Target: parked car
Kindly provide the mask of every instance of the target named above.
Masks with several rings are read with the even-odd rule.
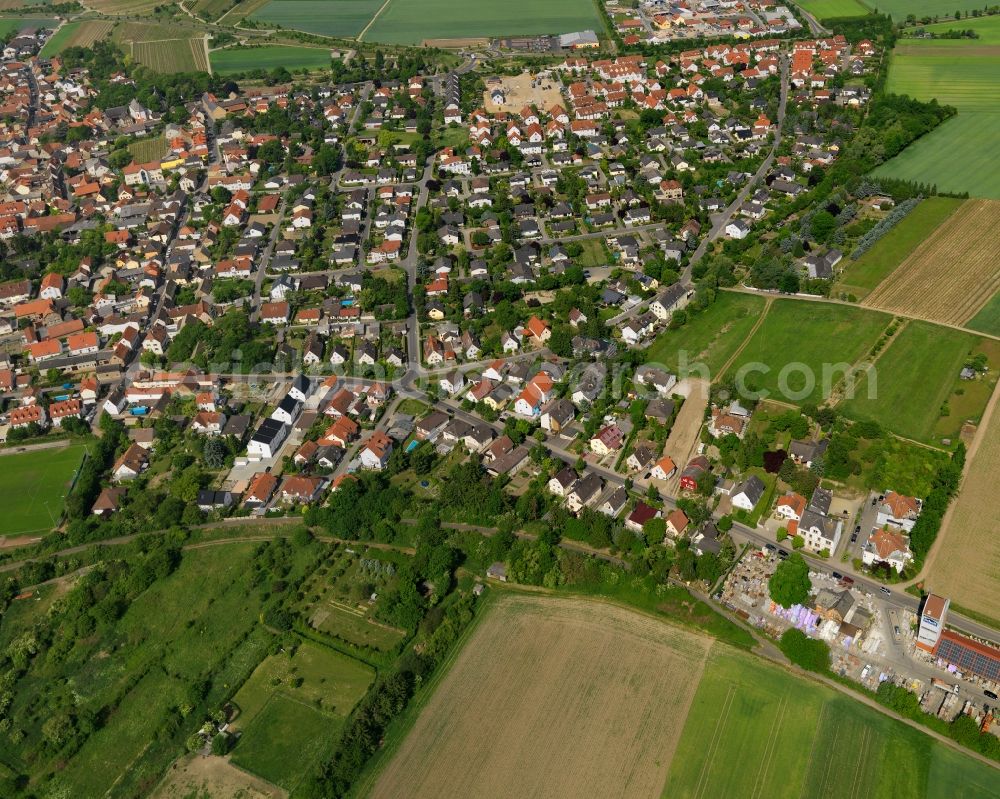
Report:
[[[891,590],[886,587],[883,586],[880,590],[881,590],[881,592],[887,596],[891,596]]]
[[[858,533],[853,533],[850,539],[850,543],[856,543],[858,538]]]
[[[832,577],[837,580],[841,580],[844,576],[838,572],[834,571],[832,573]]]
[[[861,531],[861,525],[857,525],[854,531],[854,535],[857,536]]]
[[[988,690],[984,690],[984,695],[985,695],[989,698],[996,700],[1000,697],[994,692],[987,689]]]

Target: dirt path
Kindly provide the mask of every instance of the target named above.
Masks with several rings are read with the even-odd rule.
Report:
[[[700,432],[709,398],[709,389],[707,383],[703,380],[689,377],[685,379],[690,385],[690,390],[675,420],[665,445],[665,454],[671,457],[677,467],[677,473],[666,484],[666,493],[676,497],[680,478],[680,474],[693,455],[700,438]]]
[[[364,36],[383,12],[393,0],[386,0],[379,8],[367,24],[359,33],[356,38],[358,42],[362,41]]]
[[[751,339],[763,324],[773,304],[774,300],[773,296],[765,297],[765,306],[755,324],[745,337],[740,346],[720,369],[718,374],[719,378],[723,377],[736,361],[743,351]]]

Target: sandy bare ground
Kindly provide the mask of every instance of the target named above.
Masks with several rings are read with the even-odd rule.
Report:
[[[927,590],[949,597],[958,605],[1000,620],[1000,504],[997,500],[997,484],[1000,479],[1000,385],[994,391],[968,453],[967,471],[957,498],[947,512],[940,532],[927,560],[922,578]]]
[[[188,755],[177,760],[171,765],[163,779],[151,795],[151,799],[201,799],[206,796],[215,799],[286,799],[288,793],[276,786],[233,766],[226,758],[212,756]]]
[[[501,76],[502,84],[505,95],[505,102],[499,105],[491,101],[489,85],[483,96],[484,108],[491,113],[503,112],[518,113],[527,105],[535,105],[539,110],[547,111],[554,105],[565,105],[560,90],[560,84],[554,79],[541,79],[535,87],[531,85],[535,76],[528,73],[522,73],[516,76]]]
[[[377,780],[370,797],[619,797],[659,796],[662,788],[712,641],[619,607],[590,601],[551,597],[501,596],[470,637],[400,747]]]
[[[699,435],[708,401],[709,391],[705,381],[694,378],[687,378],[679,384],[678,393],[683,393],[686,387],[686,398],[675,420],[667,440],[664,453],[672,458],[677,467],[677,474],[664,484],[668,493],[676,496],[681,473],[695,452],[700,439]]]
[[[922,243],[861,302],[864,306],[953,325],[961,325],[973,317],[1000,288],[1000,259],[993,234],[1000,220],[1000,201],[986,200],[971,200],[964,203],[944,224]]]

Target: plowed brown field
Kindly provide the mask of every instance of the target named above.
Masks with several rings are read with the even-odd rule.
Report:
[[[499,599],[476,628],[389,763],[376,780],[371,797],[621,797],[660,796],[711,642],[625,609],[591,601],[549,597],[506,596]]]
[[[862,305],[896,313],[953,325],[962,325],[978,312],[1000,287],[1000,249],[995,240],[995,232],[1000,224],[1000,200],[970,200],[965,203],[939,228],[926,239],[863,301]]]

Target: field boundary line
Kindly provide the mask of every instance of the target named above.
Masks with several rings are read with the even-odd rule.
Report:
[[[860,752],[852,781],[851,788],[850,798],[855,799],[861,789],[865,768],[871,756],[871,750],[870,745],[872,734],[870,726],[866,726],[862,733],[861,739]]]
[[[761,795],[772,762],[777,745],[777,733],[781,728],[787,709],[788,695],[784,694],[780,699],[776,713],[770,729],[764,752],[761,759],[751,796],[753,799]]]
[[[813,742],[810,748],[809,758],[806,762],[806,777],[803,781],[802,791],[799,795],[800,799],[805,799],[805,792],[808,786],[808,778],[815,755],[817,742],[824,718],[830,702],[825,702],[822,707],[818,716],[814,733]],[[837,728],[834,733],[833,739],[827,748],[832,753],[840,734],[840,728]],[[825,793],[825,785],[826,769],[832,758],[831,756],[824,765],[824,781],[820,788],[820,794]]]
[[[504,596],[499,592],[488,591],[476,602],[479,606],[473,618],[452,646],[445,658],[433,672],[430,679],[421,686],[401,715],[391,722],[383,737],[382,746],[368,762],[363,772],[355,782],[350,795],[354,797],[368,796],[385,766],[389,763],[428,703],[452,668],[474,632],[490,612],[494,612]]]
[[[731,683],[728,688],[727,694],[718,718],[712,738],[706,750],[705,758],[695,790],[695,799],[700,799],[707,788],[709,780],[709,773],[713,762],[714,754],[723,736],[723,731],[734,701],[737,690]]]
[[[393,0],[385,0],[385,1],[376,12],[366,25],[359,33],[356,38],[358,42],[362,41],[364,36],[383,12],[390,4]]]

